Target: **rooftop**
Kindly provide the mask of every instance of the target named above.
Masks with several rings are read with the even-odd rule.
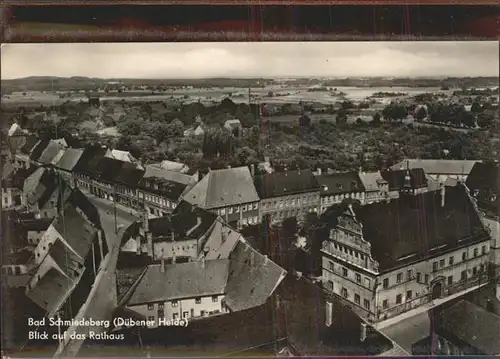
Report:
[[[444,309],[439,316],[439,328],[472,346],[476,348],[484,355],[500,355],[500,342],[499,338],[500,328],[500,317],[492,313],[481,307],[466,300],[462,300],[448,308]]]
[[[321,189],[320,193],[322,196],[356,192],[364,192],[365,190],[364,186],[361,180],[358,172],[345,172],[341,173],[324,174],[316,176],[316,179],[319,184]]]
[[[392,170],[382,171],[381,175],[386,182],[388,183],[390,191],[400,191],[405,189],[408,184],[410,189],[415,189],[422,188],[427,186],[427,179],[424,170],[421,168],[411,168],[408,170]],[[407,179],[409,181],[407,184]]]
[[[68,148],[55,164],[56,167],[63,170],[68,171],[72,171],[73,169],[76,165],[83,154],[85,149]]]
[[[269,198],[316,191],[319,191],[319,185],[311,170],[300,170],[296,171],[277,172],[254,176],[254,183],[260,198]]]
[[[375,191],[379,190],[379,184],[385,182],[386,182],[381,175],[380,171],[375,171],[377,172],[363,172],[359,173],[359,176],[362,183],[366,190],[367,191]]]
[[[243,203],[256,202],[260,200],[254,185],[253,178],[247,166],[234,168],[209,171],[200,181],[183,196],[183,199],[192,204],[200,206],[202,208],[209,209],[234,205],[239,205]]]
[[[169,301],[178,299],[217,295],[223,294],[226,285],[229,262],[228,260],[208,260],[194,262],[180,263],[168,265],[164,265],[164,271],[162,272],[162,264],[151,265],[146,268],[135,286],[127,296],[126,305],[131,306],[163,301]]]
[[[471,191],[473,195],[477,200],[480,209],[493,217],[498,217],[500,212],[500,197],[498,196],[500,193],[500,163],[496,162],[490,162],[488,163],[477,163],[475,164],[466,181],[466,185]]]
[[[487,240],[489,237],[468,194],[463,186],[446,187],[444,207],[441,206],[441,196],[440,191],[430,192],[414,196],[402,196],[389,202],[376,203],[363,206],[356,204],[352,205],[358,222],[363,223],[363,231],[364,239],[371,243],[371,250],[374,259],[379,262],[379,270],[383,272],[415,261],[434,256],[471,243]]]
[[[408,168],[422,168],[426,173],[431,175],[435,174],[452,175],[468,175],[477,161],[473,160],[455,160],[433,159],[406,159],[390,167],[393,170],[405,170]]]

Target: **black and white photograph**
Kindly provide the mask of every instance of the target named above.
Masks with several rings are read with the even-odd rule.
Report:
[[[333,356],[500,355],[500,188],[499,41],[369,42],[12,43],[1,46],[1,132],[2,354],[7,357],[250,357]]]

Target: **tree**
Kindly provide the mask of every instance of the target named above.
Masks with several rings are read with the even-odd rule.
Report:
[[[426,118],[427,116],[427,111],[425,107],[423,106],[421,106],[417,108],[415,112],[414,117],[416,120],[420,121]]]
[[[470,111],[475,114],[477,114],[481,112],[482,111],[482,107],[478,100],[474,101],[471,107],[471,109]]]
[[[381,117],[380,112],[379,114],[378,112],[373,115],[373,120],[370,122],[375,125],[379,125],[381,122]]]
[[[364,124],[364,122],[359,116],[356,120],[356,124],[360,125]]]
[[[407,115],[408,115],[406,107],[404,104],[396,102],[392,102],[384,108],[382,112],[382,116],[387,120],[394,121],[406,119]]]
[[[303,115],[299,117],[299,126],[302,127],[310,127],[311,123],[311,119],[310,117],[306,115]]]

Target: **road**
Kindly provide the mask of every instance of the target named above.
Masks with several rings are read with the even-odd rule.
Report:
[[[394,341],[406,351],[411,354],[411,348],[413,344],[429,336],[430,326],[430,321],[427,312],[423,312],[414,316],[382,329],[381,332]]]
[[[115,217],[112,203],[103,199],[88,195],[88,197],[98,210],[103,228],[110,251],[105,257],[101,265],[101,268],[95,280],[91,291],[86,301],[75,318],[77,320],[83,318],[91,318],[95,320],[111,320],[114,311],[117,305],[116,276],[116,266],[120,249],[120,243],[123,232],[137,217],[125,208],[117,205],[116,212],[117,225],[124,224],[115,234]],[[58,348],[55,357],[66,357],[71,358],[76,356],[84,342],[82,339],[67,340],[66,343]],[[83,327],[72,327],[68,329],[68,333],[76,332],[74,333],[88,335],[90,330],[100,334],[107,329],[100,327],[91,328]]]

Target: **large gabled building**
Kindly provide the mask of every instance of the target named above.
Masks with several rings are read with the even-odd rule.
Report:
[[[292,171],[280,172],[258,175],[254,178],[255,187],[261,199],[260,208],[260,219],[268,214],[273,222],[279,222],[290,217],[295,217],[300,221],[305,219],[307,213],[318,213],[320,206],[320,186],[316,178],[310,170]]]
[[[256,224],[259,223],[259,205],[260,199],[255,188],[252,175],[248,167],[238,167],[229,169],[213,170],[209,171],[201,180],[182,196],[185,201],[204,209],[208,210],[224,218],[225,222],[230,224],[234,223],[239,227]]]
[[[345,205],[343,214],[331,221],[336,222],[322,246],[322,258],[323,283],[325,290],[348,302],[360,314],[374,322],[395,316],[435,299],[462,292],[487,283],[488,277],[486,272],[491,244],[489,234],[482,222],[476,207],[465,186],[445,187],[440,191],[427,192],[416,195],[412,193],[403,194],[397,199],[361,206],[357,204]]]

